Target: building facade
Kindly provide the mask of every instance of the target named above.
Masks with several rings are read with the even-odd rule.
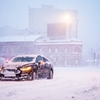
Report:
[[[36,34],[43,34],[44,38],[41,40],[39,40],[35,41],[35,53],[41,53],[45,55],[57,66],[81,66],[82,64],[82,42],[77,39],[78,37],[78,19],[77,10],[63,9],[56,9],[52,6],[48,5],[42,5],[42,8],[29,8],[29,29],[31,33]],[[72,41],[69,41],[67,40],[71,40],[72,38]],[[73,38],[75,39],[77,40],[73,40]]]
[[[35,42],[31,41],[23,42],[0,42],[0,57],[4,58],[6,60],[10,60],[12,57],[23,54],[40,54],[44,55],[56,66],[66,66],[64,67],[73,66],[71,67],[77,66],[81,66],[82,64],[82,43],[79,41],[71,41],[73,40],[67,41],[44,41],[36,40]]]
[[[71,66],[81,66],[82,64],[82,42],[78,40],[78,21],[77,12],[76,10],[62,9],[54,9],[53,6],[50,6],[42,5],[42,8],[29,8],[29,30],[26,30],[27,35],[25,34],[19,34],[17,38],[12,41],[12,39],[10,39],[7,41],[1,41],[2,40],[6,40],[2,38],[4,37],[0,37],[0,56],[6,59],[9,59],[13,57],[14,56],[21,54],[41,54],[45,55],[48,59],[50,59],[52,63],[56,66],[66,66],[64,67]],[[23,38],[20,36],[23,35]],[[24,33],[23,31],[22,33]]]
[[[36,41],[34,47],[35,45],[35,53],[39,53],[45,55],[46,57],[50,59],[55,66],[63,66],[67,67],[70,66],[72,67],[77,66],[81,66],[82,64],[82,42],[77,40],[68,40],[70,41],[63,40],[57,41],[59,40],[55,41],[51,40],[47,41],[43,40],[41,41]]]
[[[6,59],[10,59],[15,56],[22,54],[33,54],[34,52],[34,44],[31,40],[31,42],[21,42],[23,41],[19,42],[13,42],[15,41],[11,42],[0,42],[0,57],[2,57]]]
[[[47,30],[50,25],[54,26],[56,28],[57,25],[58,28],[59,30],[58,24],[58,22],[60,27],[60,23],[61,24],[64,24],[62,25],[61,26],[66,27],[66,32],[65,34],[67,35],[65,35],[67,39],[72,38],[70,37],[78,38],[78,20],[79,22],[78,18],[78,14],[77,10],[63,9],[55,9],[53,6],[49,5],[42,5],[42,7],[40,8],[35,8],[29,7],[29,29],[30,33],[34,34],[38,34],[49,35],[47,34],[48,30]],[[55,36],[56,37],[58,34]]]

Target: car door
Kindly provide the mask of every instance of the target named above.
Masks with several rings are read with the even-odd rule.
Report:
[[[43,62],[44,66],[43,64],[44,68],[44,72],[46,73],[46,76],[49,72],[50,67],[49,69],[50,66],[49,65],[49,61],[44,57],[43,58]]]
[[[38,65],[38,74],[44,73],[43,72],[43,68],[44,64],[43,63],[43,59],[41,55],[38,55],[36,58],[36,62]]]
[[[44,67],[48,67],[48,61],[44,56],[43,59]]]

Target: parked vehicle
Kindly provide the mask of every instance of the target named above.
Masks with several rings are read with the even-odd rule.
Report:
[[[53,74],[54,72],[52,63],[45,57],[41,55],[21,55],[17,56],[13,58],[9,61],[5,63],[1,68],[0,66],[0,79],[3,80],[7,79],[16,80],[20,80],[24,79],[29,80],[33,80],[37,79],[42,78],[52,79],[53,78]]]

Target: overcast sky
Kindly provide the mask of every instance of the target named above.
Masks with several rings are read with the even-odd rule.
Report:
[[[89,49],[90,48],[94,47],[96,48],[99,44],[100,46],[100,0],[0,0],[0,27],[7,26],[9,26],[20,29],[24,29],[28,28],[28,7],[41,8],[41,6],[42,4],[47,5],[53,5],[55,9],[67,9],[65,8],[76,10],[78,11],[79,24],[78,27],[78,38],[83,41],[84,47]]]

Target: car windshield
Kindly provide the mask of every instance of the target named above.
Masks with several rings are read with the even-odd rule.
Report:
[[[13,59],[12,62],[30,62],[35,58],[33,57],[17,57]]]

